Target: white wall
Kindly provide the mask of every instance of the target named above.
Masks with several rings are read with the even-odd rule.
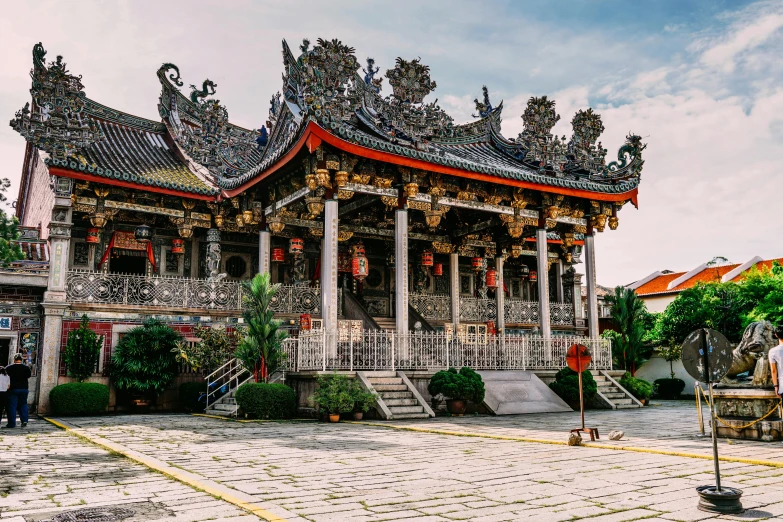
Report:
[[[671,377],[670,363],[666,361],[658,355],[653,355],[653,357],[642,365],[637,371],[635,376],[653,383],[656,379],[667,378]],[[679,378],[685,382],[685,387],[682,393],[685,395],[693,395],[694,391],[695,380],[687,373],[683,366],[682,362],[678,360],[673,363],[675,378]]]
[[[641,299],[645,302],[648,312],[663,312],[670,303],[676,298],[678,294],[669,294],[667,295],[648,297],[642,296]]]

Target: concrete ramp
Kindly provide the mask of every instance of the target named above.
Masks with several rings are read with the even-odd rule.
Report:
[[[484,403],[489,410],[497,415],[560,412],[569,412],[573,411],[567,404],[533,373],[528,371],[478,371],[484,382],[486,391]]]

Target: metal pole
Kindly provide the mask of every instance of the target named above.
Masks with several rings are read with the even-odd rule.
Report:
[[[702,350],[706,381],[709,388],[709,394],[712,440],[714,467],[716,482],[717,492],[721,493],[720,471],[719,466],[717,440],[717,433],[711,377],[711,372],[709,362],[709,348],[707,344],[705,328],[700,330],[700,346]]]
[[[581,420],[582,426],[582,430],[585,430],[585,426],[584,413],[585,409],[584,407],[583,390],[582,379],[583,381],[581,362],[581,357],[579,347],[577,347],[577,366],[580,370],[578,375],[579,377],[579,386],[580,406]]]
[[[700,392],[701,388],[699,383],[697,382],[694,387],[694,391],[696,396],[697,411],[700,431],[701,436],[704,436],[705,434],[704,422],[702,409]]]

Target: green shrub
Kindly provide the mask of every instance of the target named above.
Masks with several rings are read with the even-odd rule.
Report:
[[[664,378],[655,380],[654,382],[658,397],[669,400],[677,399],[684,389],[686,384],[683,380],[675,378]]]
[[[179,387],[179,401],[180,407],[189,412],[200,412],[204,411],[206,404],[205,400],[198,401],[200,397],[207,392],[207,387],[206,382],[184,382]]]
[[[296,413],[297,406],[296,401],[296,395],[293,389],[283,384],[251,383],[244,384],[237,389],[235,396],[239,408],[251,418],[266,419],[284,419],[293,417]]]
[[[331,414],[348,413],[354,410],[356,400],[355,391],[355,379],[350,379],[346,376],[335,373],[328,375],[322,375],[318,377],[317,388],[313,396],[314,402],[318,405],[321,410]]]
[[[181,335],[170,327],[155,319],[148,319],[144,324],[129,331],[121,338],[115,349],[112,357],[111,376],[118,390],[126,390],[132,393],[147,395],[160,395],[173,383],[177,370],[177,362],[172,351],[181,339]]]
[[[52,409],[56,415],[72,416],[98,415],[105,412],[109,404],[109,388],[102,384],[96,383],[74,382],[56,386],[51,391],[49,397]]]
[[[428,386],[428,390],[431,396],[442,395],[450,399],[461,400],[468,400],[480,405],[483,402],[485,394],[485,387],[482,379],[480,375],[472,369],[468,367],[463,367],[458,371],[454,368],[439,371],[432,377]]]
[[[69,332],[66,347],[64,354],[64,359],[68,374],[79,382],[82,382],[91,376],[96,370],[101,348],[104,340],[103,336],[99,336],[89,328],[89,321],[87,315],[83,314],[79,329]]]
[[[642,401],[650,399],[653,393],[653,386],[648,381],[630,376],[630,372],[626,372],[619,382],[619,384],[639,400]]]
[[[549,384],[550,388],[565,401],[572,404],[579,401],[579,377],[577,373],[567,367],[558,371],[553,382]],[[582,376],[584,401],[587,403],[593,399],[597,392],[597,386],[592,374],[588,371],[583,371]]]

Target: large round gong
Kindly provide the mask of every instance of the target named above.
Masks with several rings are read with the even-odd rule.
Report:
[[[728,373],[733,361],[732,349],[729,342],[725,336],[716,330],[706,328],[695,330],[688,335],[682,346],[682,360],[684,368],[694,379],[705,383],[718,382]]]

